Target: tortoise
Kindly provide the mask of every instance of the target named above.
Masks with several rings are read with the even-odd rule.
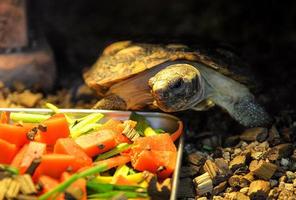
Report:
[[[92,67],[83,74],[84,79],[87,85],[103,97],[94,107],[98,109],[129,110],[137,110],[145,108],[157,108],[165,112],[175,112],[189,109],[200,110],[206,110],[214,105],[218,105],[224,109],[236,120],[241,124],[249,127],[269,125],[270,118],[266,111],[255,100],[253,95],[247,86],[248,80],[245,76],[234,71],[225,65],[221,64],[211,57],[199,50],[192,50],[188,46],[180,44],[155,44],[137,43],[130,41],[120,41],[112,44],[106,47],[101,55]]]

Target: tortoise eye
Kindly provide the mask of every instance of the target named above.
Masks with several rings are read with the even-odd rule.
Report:
[[[182,80],[181,79],[177,79],[177,80],[173,82],[170,86],[171,89],[179,89],[182,85]]]

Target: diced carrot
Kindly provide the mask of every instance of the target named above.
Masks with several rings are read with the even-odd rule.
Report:
[[[78,170],[79,168],[84,167],[76,160],[75,156],[71,155],[61,154],[46,154],[42,156],[42,159],[40,164],[37,168],[33,176],[35,180],[41,175],[45,175],[49,176],[53,178],[59,179],[61,175],[64,171],[66,171],[70,170],[74,172]]]
[[[8,142],[6,140],[0,139],[0,163],[5,164],[10,164],[16,154],[17,154],[18,148],[16,145]]]
[[[34,123],[23,123],[21,126],[26,129],[27,133],[28,132],[33,129],[33,128],[38,126],[38,124]]]
[[[73,190],[78,192],[78,194],[81,194],[80,198],[78,199],[83,200],[87,200],[86,182],[86,180],[82,178],[80,179],[79,179],[73,183],[69,186],[71,188],[71,192]],[[63,182],[71,177],[71,174],[67,173],[69,172],[64,172],[61,176],[61,181]]]
[[[19,168],[24,156],[26,151],[27,151],[28,147],[28,144],[25,144],[18,152],[15,156],[11,163],[11,166],[18,168]]]
[[[175,145],[172,140],[169,134],[160,134],[139,138],[135,140],[134,144],[131,148],[130,157],[131,155],[132,164],[134,168],[140,171],[146,170],[157,174],[160,178],[164,178],[169,177],[174,170],[177,156],[177,153]]]
[[[24,128],[19,126],[7,124],[0,124],[0,139],[2,139],[7,141],[10,143],[16,144],[19,148],[20,147],[29,141],[27,138],[27,130]]]
[[[46,144],[32,141],[33,142],[30,142],[26,151],[24,154],[23,158],[19,166],[21,175],[22,174],[26,172],[26,171],[32,163],[34,159],[38,159],[41,158],[42,155],[45,154],[46,150]]]
[[[111,130],[99,130],[99,131],[80,136],[75,141],[87,154],[88,156],[92,157],[104,152],[105,152],[115,147],[117,143],[116,142],[116,135],[118,134]]]
[[[164,151],[148,150],[144,150],[137,154],[133,154],[132,157],[132,164],[135,169],[141,171],[148,171],[154,173],[156,173],[159,177],[164,179],[165,178],[169,177],[172,173],[174,171],[177,157],[177,152],[169,151]]]
[[[45,175],[44,175],[40,176],[40,177],[38,181],[40,184],[41,186],[42,184],[42,189],[41,194],[43,194],[51,190],[56,187],[59,183],[57,180]],[[64,200],[64,194],[60,194],[56,199],[57,200]],[[53,198],[49,199],[50,200]]]
[[[176,147],[171,138],[169,134],[165,133],[166,134],[161,134],[144,137],[140,137],[136,139],[132,148],[135,151],[145,150],[149,149],[161,151],[176,151]]]
[[[172,132],[171,137],[174,142],[182,135],[183,131],[183,122],[182,121],[178,121],[179,126],[177,130],[173,133]]]
[[[133,143],[123,134],[122,133],[124,129],[124,127],[122,122],[118,120],[111,119],[109,120],[103,124],[102,125],[98,130],[111,130],[117,133],[118,135],[117,134],[116,140],[117,144],[124,143]]]
[[[103,124],[102,125],[99,129],[100,130],[111,130],[117,133],[121,133],[120,134],[123,132],[124,128],[122,125],[122,122],[118,120],[111,119],[109,120]]]
[[[7,124],[9,123],[10,117],[10,112],[5,112],[5,111],[1,113],[0,119],[0,123]]]
[[[120,156],[122,155],[118,156],[112,157],[111,158],[104,160],[96,162],[95,164],[107,164],[108,168],[108,169],[112,169],[111,168],[126,164],[127,163],[131,161],[129,160],[131,160],[129,156]]]
[[[92,160],[83,150],[73,139],[69,138],[61,138],[59,139],[58,139],[54,147],[54,153],[63,154],[67,154],[75,156],[77,160],[77,162],[80,162],[82,166],[87,166],[92,164]]]
[[[39,141],[45,143],[49,145],[54,145],[57,139],[62,138],[66,138],[68,137],[70,133],[67,121],[64,114],[55,114],[50,118],[42,122],[42,125],[44,125],[46,130],[44,131],[39,130],[35,138],[36,141]]]

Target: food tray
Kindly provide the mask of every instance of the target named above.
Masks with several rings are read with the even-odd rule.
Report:
[[[171,133],[177,130],[178,124],[179,119],[172,115],[163,113],[151,112],[136,112],[146,117],[149,122],[153,128],[161,128],[166,131]],[[100,113],[104,114],[104,119],[103,117],[102,122],[112,118],[112,119],[125,120],[129,118],[131,112],[127,111],[117,111],[105,110],[83,109],[59,109],[60,112],[64,113],[68,113],[74,116],[82,116],[86,114],[95,113]],[[181,165],[182,156],[184,141],[182,135],[177,142],[178,150],[176,168],[173,175],[173,179],[172,190],[170,200],[175,200],[177,197],[177,193],[179,180],[179,176]],[[0,108],[0,112],[4,111],[15,112],[41,113],[52,113],[53,111],[49,109],[35,108]]]

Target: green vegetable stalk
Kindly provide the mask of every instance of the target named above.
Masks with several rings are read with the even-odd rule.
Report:
[[[126,150],[132,145],[127,143],[126,143],[122,143],[116,146],[116,147],[109,151],[99,155],[96,159],[95,161],[98,161],[103,160],[109,158]]]
[[[65,191],[68,187],[76,181],[81,178],[84,178],[91,175],[102,172],[108,170],[108,166],[105,164],[100,164],[102,165],[97,165],[93,167],[79,173],[77,173],[73,175],[68,179],[54,188],[48,192],[44,194],[39,197],[39,200],[46,200],[52,196]]]
[[[16,112],[12,112],[10,115],[11,120],[15,122],[19,122],[19,121],[27,123],[39,123],[51,117],[51,115],[41,114],[22,113]]]
[[[73,138],[76,138],[92,129],[93,128],[92,124],[94,124],[104,117],[104,115],[100,113],[93,113],[85,117],[84,118],[84,119],[80,121],[75,125],[71,127],[70,131]]]

